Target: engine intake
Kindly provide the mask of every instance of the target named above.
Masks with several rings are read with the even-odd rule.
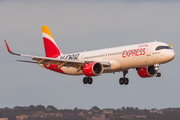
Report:
[[[144,78],[148,77],[152,77],[156,75],[158,71],[159,70],[156,70],[154,66],[144,66],[146,67],[141,67],[137,68],[137,72],[140,77]]]
[[[102,74],[104,69],[103,70],[103,65],[101,63],[95,62],[90,62],[92,63],[87,63],[84,65],[82,70],[84,74],[85,75],[89,77],[90,76],[97,76]]]

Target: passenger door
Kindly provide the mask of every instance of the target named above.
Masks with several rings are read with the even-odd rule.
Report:
[[[151,52],[153,52],[151,50],[152,44],[153,43],[149,44],[146,50],[146,56],[151,56]]]

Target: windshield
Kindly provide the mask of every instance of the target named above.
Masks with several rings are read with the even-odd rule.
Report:
[[[167,49],[171,49],[171,47],[169,46],[158,46],[158,48],[157,46],[155,50]]]

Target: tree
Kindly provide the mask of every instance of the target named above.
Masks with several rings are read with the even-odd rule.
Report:
[[[35,110],[35,106],[31,105],[27,108],[32,111]]]
[[[99,110],[101,109],[96,106],[92,107],[92,110],[95,111],[101,111]]]
[[[121,109],[123,111],[127,109],[123,106]]]
[[[57,111],[57,108],[53,107],[55,106],[49,105],[48,104],[47,109],[50,111]]]
[[[36,105],[36,110],[45,111],[46,111],[46,108],[44,106],[40,105],[38,105],[37,107]]]
[[[75,106],[74,111],[77,111],[79,109],[76,107]]]

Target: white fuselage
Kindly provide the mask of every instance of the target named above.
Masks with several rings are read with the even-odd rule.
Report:
[[[107,73],[118,72],[127,70],[131,68],[136,68],[146,66],[150,66],[156,64],[162,64],[171,61],[175,56],[175,54],[172,48],[170,49],[161,49],[157,50],[155,49],[159,46],[169,46],[168,44],[161,42],[148,42],[150,43],[146,43],[131,45],[118,47],[103,49],[98,50],[75,53],[64,55],[59,56],[58,58],[62,59],[73,60],[73,59],[87,61],[106,62],[108,62],[112,65],[104,70],[103,73]],[[80,70],[79,72],[76,68],[72,67],[62,67],[61,69],[65,74],[72,75],[83,75],[83,72]]]

